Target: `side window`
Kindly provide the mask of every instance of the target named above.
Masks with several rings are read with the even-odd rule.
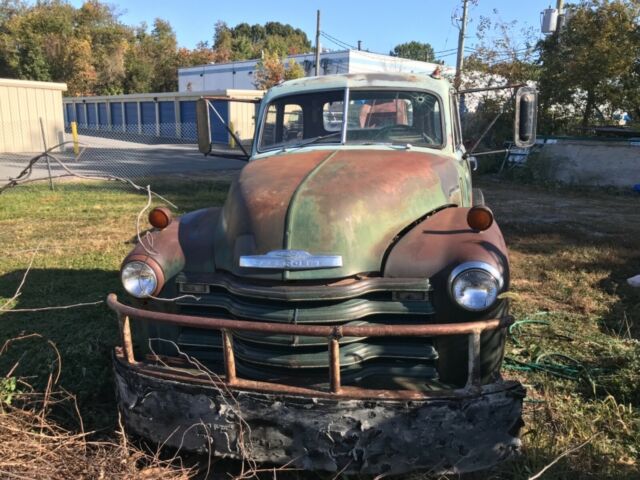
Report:
[[[261,146],[270,146],[280,144],[294,143],[303,138],[304,126],[303,111],[301,106],[297,104],[271,104],[266,113],[261,142]]]
[[[277,111],[277,105],[271,104],[268,108],[265,119],[264,126],[262,133],[262,139],[261,141],[262,145],[272,145],[276,143],[276,133]]]
[[[444,143],[443,137],[442,126],[442,114],[440,110],[440,102],[435,101],[433,105],[433,124],[432,128],[434,133],[434,138],[440,140],[440,142]]]
[[[336,101],[332,102],[326,102],[323,106],[323,124],[324,130],[330,132],[341,131],[343,121],[344,105],[344,101]]]
[[[283,119],[283,139],[284,143],[302,139],[304,130],[303,117],[303,112],[301,106],[294,104],[285,105]]]

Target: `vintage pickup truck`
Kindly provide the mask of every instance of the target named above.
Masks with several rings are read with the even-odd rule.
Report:
[[[471,158],[462,144],[457,92],[437,72],[431,76],[396,74],[354,74],[299,79],[274,86],[255,107],[256,137],[249,148],[229,129],[248,161],[230,187],[224,206],[201,209],[174,219],[164,206],[152,210],[149,219],[154,229],[124,260],[120,274],[129,298],[122,304],[113,293],[107,301],[118,316],[123,344],[115,350],[114,365],[119,405],[128,430],[162,444],[227,457],[327,471],[390,474],[425,468],[433,472],[464,472],[490,467],[518,450],[524,389],[518,382],[502,380],[500,371],[507,328],[513,320],[508,314],[509,265],[506,244],[491,211],[471,185]],[[515,144],[529,146],[535,139],[536,92],[525,87],[516,93]],[[201,151],[211,154],[210,121],[220,117],[214,105],[225,99],[201,98],[197,109]]]

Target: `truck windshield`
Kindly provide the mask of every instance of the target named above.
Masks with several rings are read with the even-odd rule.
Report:
[[[346,140],[346,144],[399,144],[438,148],[443,145],[443,131],[442,110],[439,99],[434,94],[422,91],[397,91],[387,90],[350,90],[345,122],[345,90],[324,91],[276,98],[267,107],[263,119],[259,145],[259,151],[316,144],[336,144]]]

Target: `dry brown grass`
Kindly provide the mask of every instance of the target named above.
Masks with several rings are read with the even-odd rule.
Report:
[[[5,406],[0,414],[0,477],[10,479],[28,479],[43,478],[55,480],[82,479],[156,479],[185,480],[193,477],[192,472],[173,463],[160,460],[157,455],[152,455],[130,445],[122,435],[119,442],[89,441],[86,434],[72,432],[62,427],[49,418],[46,410],[31,407],[25,408]]]
[[[111,438],[116,440],[102,441],[92,440],[95,436],[94,432],[85,432],[75,396],[56,386],[63,361],[56,347],[51,341],[46,341],[37,333],[9,340],[0,348],[0,356],[14,344],[26,340],[38,339],[55,352],[57,360],[48,379],[47,387],[44,392],[36,392],[23,378],[13,382],[4,382],[0,387],[0,478],[15,479],[27,479],[44,478],[53,480],[82,479],[154,479],[187,480],[195,475],[193,470],[182,466],[179,458],[175,457],[169,460],[162,460],[158,453],[147,452],[131,444],[121,428]],[[64,427],[56,420],[56,416],[72,416],[76,426],[73,430]],[[11,369],[3,378],[13,380],[12,373],[15,369]]]
[[[512,310],[517,319],[543,320],[548,324],[524,325],[518,331],[518,342],[508,341],[506,356],[520,361],[533,363],[540,354],[558,353],[569,356],[584,366],[591,377],[560,378],[543,372],[504,370],[505,375],[526,383],[528,397],[525,401],[522,457],[491,472],[485,472],[472,478],[512,479],[531,477],[565,452],[571,452],[547,470],[542,478],[555,479],[640,479],[640,415],[640,369],[640,290],[627,286],[626,279],[640,272],[640,200],[638,196],[563,188],[545,188],[506,182],[501,179],[482,178],[476,185],[482,188],[486,199],[503,231],[510,253],[513,295]],[[585,446],[575,451],[571,450],[588,440]]]

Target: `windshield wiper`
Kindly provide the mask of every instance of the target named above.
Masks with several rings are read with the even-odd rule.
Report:
[[[312,144],[316,143],[322,140],[336,136],[341,134],[341,132],[332,132],[332,133],[306,139],[299,143],[295,145],[289,146],[284,146],[281,151],[285,151],[303,147]]]

